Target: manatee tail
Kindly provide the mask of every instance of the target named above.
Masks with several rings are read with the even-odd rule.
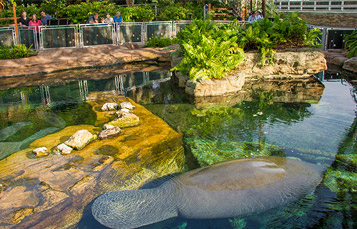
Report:
[[[171,190],[166,190],[162,185],[158,188],[127,191],[116,191],[107,193],[102,195],[95,200],[92,206],[92,213],[95,219],[103,225],[112,228],[135,228],[154,223],[177,216],[178,212],[176,207],[176,203],[173,197]]]

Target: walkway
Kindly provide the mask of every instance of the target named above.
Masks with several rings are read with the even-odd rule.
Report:
[[[138,62],[146,61],[169,62],[170,60],[170,54],[174,49],[164,49],[140,48],[112,45],[103,45],[101,46],[95,46],[87,48],[75,49],[56,49],[39,51],[38,55],[27,58],[6,60],[0,60],[0,78],[40,73],[48,73],[56,71],[80,68],[86,68],[100,66]]]

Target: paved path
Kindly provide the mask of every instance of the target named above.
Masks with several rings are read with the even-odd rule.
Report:
[[[27,58],[6,60],[0,60],[0,78],[5,77],[17,76],[40,73],[47,73],[55,71],[89,67],[138,62],[145,61],[170,62],[170,50],[161,48],[162,49],[145,48],[131,49],[123,46],[109,45],[104,45],[102,46],[95,46],[87,48],[73,49],[56,49],[40,51],[38,55]]]

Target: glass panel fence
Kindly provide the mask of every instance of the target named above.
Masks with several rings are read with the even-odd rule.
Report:
[[[7,28],[0,28],[0,46],[10,46],[14,45],[15,41],[14,28],[10,28],[11,27]]]
[[[118,43],[118,44],[122,44],[128,42],[138,43],[142,43],[143,41],[143,23],[133,23],[129,22],[127,23],[123,23],[119,25],[117,25]]]
[[[182,31],[186,26],[191,24],[192,21],[173,21],[173,36],[174,36],[178,35],[176,34]]]
[[[167,38],[171,38],[172,36],[172,22],[147,22],[145,23],[146,31],[146,41],[147,41],[155,37],[163,38],[163,37]]]
[[[48,26],[44,27],[41,27],[40,31],[41,35],[41,43],[42,49],[57,48],[75,48],[77,43],[76,38],[77,27],[75,26]]]
[[[80,31],[82,35],[82,42],[83,47],[86,47],[96,45],[114,44],[113,31],[114,26],[110,25],[98,24],[100,25],[80,25]]]
[[[31,48],[30,47],[33,49],[38,50],[38,39],[37,34],[34,29],[35,28],[27,27],[19,27],[19,42],[20,44],[24,44],[27,48]]]

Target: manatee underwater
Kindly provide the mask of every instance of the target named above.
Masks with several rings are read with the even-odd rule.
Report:
[[[219,163],[187,172],[171,179],[156,188],[126,191],[115,191],[106,193],[98,197],[92,205],[92,213],[95,219],[103,225],[112,228],[134,228],[162,221],[174,217],[179,217],[194,219],[227,218],[265,211],[298,199],[314,191],[316,186],[321,182],[323,170],[320,166],[293,159],[277,157],[261,157],[257,158],[240,159]]]

